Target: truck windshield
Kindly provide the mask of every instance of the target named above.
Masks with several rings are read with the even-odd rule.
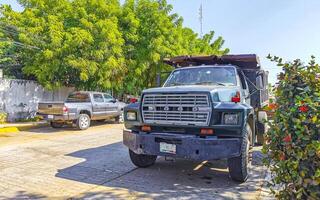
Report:
[[[233,86],[237,85],[236,72],[235,68],[231,66],[214,66],[212,67],[197,67],[187,68],[187,67],[182,69],[176,70],[170,75],[167,81],[164,86],[165,87],[175,86],[182,85],[216,85],[229,86]]]
[[[89,94],[85,93],[73,93],[69,95],[66,100],[67,103],[76,102],[90,102],[90,99]]]

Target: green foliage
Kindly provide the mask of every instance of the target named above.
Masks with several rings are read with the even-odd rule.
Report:
[[[44,119],[40,116],[36,116],[31,118],[17,119],[14,121],[18,122],[38,122]]]
[[[16,27],[19,31],[17,37],[8,38],[26,45],[22,48],[18,49],[23,52],[17,55],[22,58],[23,70],[24,74],[35,76],[38,81],[47,88],[51,89],[63,86],[75,86],[80,89],[95,90],[110,88],[115,88],[120,82],[122,78],[124,70],[124,60],[122,48],[124,41],[119,30],[117,17],[121,11],[119,2],[115,0],[98,0],[94,1],[82,0],[69,1],[67,0],[25,0],[20,2],[26,9],[20,13],[14,11],[7,5],[2,6],[2,23]],[[9,35],[8,31],[1,31]]]
[[[182,23],[183,19],[176,14],[171,14],[172,6],[167,4],[165,0],[156,1],[148,0],[126,0],[123,6],[122,16],[120,21],[125,42],[125,52],[127,71],[124,83],[124,90],[135,94],[139,93],[141,89],[154,86],[157,73],[164,71],[170,71],[172,68],[162,63],[163,58],[181,55],[200,54],[213,54],[220,55],[225,54],[230,50],[226,49],[221,49],[224,41],[221,37],[212,42],[214,36],[214,32],[207,33],[203,38],[199,38],[191,29],[183,27]]]
[[[267,134],[267,143],[264,147],[264,151],[268,156],[266,163],[270,168],[273,178],[271,185],[280,188],[274,191],[278,199],[319,199],[320,197],[320,115],[320,67],[315,62],[314,56],[306,67],[299,59],[289,63],[283,63],[281,58],[268,56],[270,60],[275,62],[282,67],[283,71],[279,76],[279,84],[275,92],[277,109],[276,109],[273,121],[270,125],[270,129]]]
[[[2,111],[0,111],[0,124],[4,124],[6,122],[7,118],[7,113],[6,113]]]
[[[36,79],[47,88],[52,89],[63,86],[74,86],[78,89],[91,90],[106,90],[111,89],[136,95],[143,88],[154,86],[157,72],[171,70],[171,68],[162,63],[162,58],[190,54],[212,54],[221,55],[227,53],[229,49],[222,49],[224,41],[221,36],[213,41],[214,31],[201,38],[189,28],[182,27],[182,18],[176,14],[172,14],[172,6],[167,4],[166,0],[126,0],[122,6],[118,0],[19,0],[25,9],[21,13],[13,11],[9,6],[3,4],[0,8],[0,37],[6,39],[0,41],[0,64],[3,63],[7,66],[13,64],[19,68],[10,68],[5,72],[17,77],[17,70],[21,76]]]

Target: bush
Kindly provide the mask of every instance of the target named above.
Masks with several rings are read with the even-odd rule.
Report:
[[[281,58],[277,57],[271,57],[269,54],[268,58],[272,61],[276,62],[278,66],[282,66],[283,72],[278,76],[279,82],[275,92],[277,108],[273,117],[273,122],[269,124],[270,128],[266,136],[267,143],[262,150],[267,154],[267,158],[264,163],[269,167],[272,174],[272,181],[269,183],[272,191],[278,199],[320,199],[320,135],[320,75],[320,70],[319,65],[315,63],[315,58],[311,56],[311,60],[306,67],[299,59],[289,63],[283,63]]]
[[[2,124],[6,122],[7,118],[7,113],[6,113],[2,111],[0,111],[0,124]]]
[[[40,116],[35,116],[35,117],[23,119],[17,119],[14,121],[19,122],[37,122],[42,120],[44,119]]]

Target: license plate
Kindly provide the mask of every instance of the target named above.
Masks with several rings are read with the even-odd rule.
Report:
[[[55,117],[52,115],[48,115],[47,118],[49,119],[53,119]]]
[[[176,145],[172,144],[164,143],[165,142],[160,142],[160,152],[167,153],[176,154]]]

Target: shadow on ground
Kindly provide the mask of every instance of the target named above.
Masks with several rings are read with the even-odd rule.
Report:
[[[131,164],[128,154],[128,151],[121,142],[108,145],[77,151],[67,155],[73,157],[84,158],[85,161],[63,169],[58,170],[56,177],[83,183],[92,184],[94,189],[69,199],[141,199],[145,198],[158,199],[234,199],[256,199],[256,192],[261,186],[262,171],[261,164],[262,155],[259,150],[253,152],[254,158],[250,177],[247,182],[241,184],[233,181],[229,178],[226,161],[210,161],[199,166],[200,162],[179,159],[171,161],[167,161],[162,157],[158,158],[157,162],[154,166],[147,168],[137,168]],[[11,199],[39,199],[55,197],[53,193],[50,197],[20,191]],[[57,197],[60,198],[70,198],[68,197]]]
[[[18,193],[17,191],[13,197],[8,197],[0,196],[0,199],[3,200],[1,199],[12,200],[17,200],[34,199],[43,199],[47,198],[47,197],[43,195],[30,193],[23,191],[18,191]]]
[[[66,131],[83,131],[81,130],[76,129],[76,127],[71,125],[64,125],[63,127],[59,128],[53,128],[48,125],[51,128],[45,127],[40,127],[28,130],[28,132],[35,133],[54,133]],[[105,121],[92,121],[90,126],[88,130],[91,128],[107,125],[117,124],[119,124],[112,120],[107,120]]]
[[[162,157],[158,158],[154,166],[147,168],[137,168],[131,164],[127,150],[121,142],[79,151],[66,155],[74,157],[82,158],[86,161],[64,169],[59,170],[56,176],[62,178],[92,184],[108,187],[108,192],[89,192],[82,195],[81,198],[92,198],[94,199],[102,197],[107,198],[123,198],[120,196],[115,196],[117,189],[125,189],[138,198],[150,197],[154,199],[181,198],[191,199],[196,198],[206,198],[211,197],[216,199],[220,197],[224,199],[231,198],[245,198],[247,193],[255,193],[261,184],[261,167],[262,154],[258,150],[253,152],[253,165],[251,171],[251,175],[247,182],[242,184],[232,181],[229,177],[226,161],[211,161],[199,166],[201,162],[179,159],[171,161],[167,161]]]

